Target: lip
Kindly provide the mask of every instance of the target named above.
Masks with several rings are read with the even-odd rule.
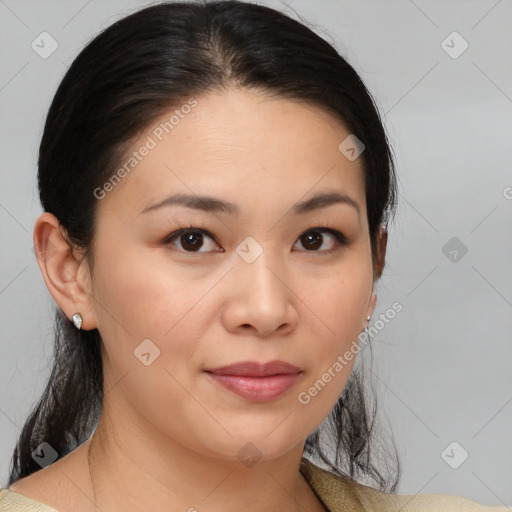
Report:
[[[255,361],[245,361],[205,371],[219,375],[235,375],[251,377],[265,377],[275,375],[286,375],[299,373],[301,369],[287,362],[279,360],[273,360],[266,363],[259,363]]]
[[[301,376],[301,369],[283,361],[274,360],[267,363],[261,363],[250,361],[237,363],[210,370],[204,370],[210,377],[225,388],[251,401],[260,402],[270,401],[281,396],[294,386]]]

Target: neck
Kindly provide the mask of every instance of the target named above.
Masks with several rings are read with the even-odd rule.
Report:
[[[164,443],[151,444],[149,440],[154,438],[124,431],[118,432],[106,424],[103,419],[88,444],[88,463],[94,506],[106,512],[130,512],[165,509],[193,511],[202,509],[211,512],[239,512],[242,508],[245,512],[276,511],[283,512],[314,511],[325,510],[299,470],[303,445],[297,446],[282,456],[271,460],[230,460],[197,454],[181,446],[174,445],[167,440],[167,450],[163,450]]]

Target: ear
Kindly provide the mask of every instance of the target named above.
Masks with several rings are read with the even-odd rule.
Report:
[[[34,250],[41,273],[48,289],[53,298],[67,318],[70,319],[76,313],[81,313],[83,320],[81,329],[86,330],[96,328],[96,319],[92,302],[91,285],[91,279],[88,261],[81,256],[81,251],[73,247],[65,237],[65,231],[55,216],[49,212],[45,212],[37,218],[34,228],[33,236]]]
[[[385,226],[381,225],[379,229],[378,238],[378,253],[374,267],[374,281],[381,277],[382,273],[385,263],[385,258],[387,243],[388,234]],[[377,293],[372,285],[372,293],[367,309],[365,318],[363,324],[363,329],[367,327],[368,323],[367,317],[372,315],[375,309],[376,305],[377,297]]]

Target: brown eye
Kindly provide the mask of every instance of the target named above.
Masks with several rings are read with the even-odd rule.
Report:
[[[309,252],[330,252],[336,249],[338,246],[346,244],[346,240],[343,234],[338,231],[326,228],[314,228],[316,229],[311,229],[302,234],[299,238],[303,247]],[[326,234],[330,235],[333,240],[328,248],[323,250],[318,250],[324,243]]]
[[[164,245],[171,245],[176,246],[177,243],[182,246],[177,248],[179,251],[188,253],[199,252],[209,252],[207,251],[200,251],[205,242],[205,238],[208,239],[213,240],[213,236],[206,231],[198,228],[192,229],[181,229],[168,236],[164,241]]]
[[[213,250],[218,247],[213,236],[206,230],[199,228],[183,228],[172,233],[163,241],[163,245],[169,245],[175,247],[178,252],[191,253],[198,253],[209,252],[208,249],[202,250],[208,238],[213,244]],[[336,230],[328,228],[316,228],[308,230],[301,235],[298,240],[303,248],[308,252],[329,253],[346,244],[347,242],[345,236],[340,232]],[[327,248],[321,248],[327,244]]]
[[[191,232],[184,234],[180,235],[180,240],[182,247],[186,250],[197,251],[203,244],[203,233],[197,233]]]

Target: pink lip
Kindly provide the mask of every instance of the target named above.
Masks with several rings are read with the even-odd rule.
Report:
[[[251,361],[238,363],[206,371],[210,377],[226,388],[239,395],[250,400],[260,402],[268,401],[277,398],[293,387],[302,374],[300,368],[285,362],[276,360],[263,364]]]
[[[295,374],[301,372],[301,369],[284,361],[276,360],[265,363],[260,363],[253,361],[245,361],[209,370],[205,370],[211,373],[222,375],[239,375],[253,377],[263,377],[275,375]]]

